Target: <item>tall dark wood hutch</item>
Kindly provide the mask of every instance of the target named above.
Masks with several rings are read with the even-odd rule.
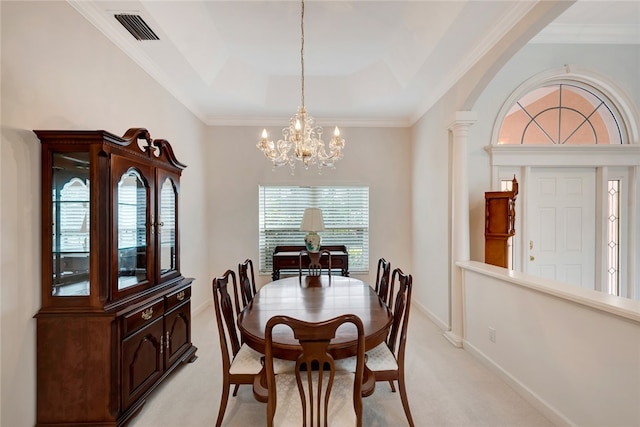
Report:
[[[179,210],[180,176],[185,166],[177,160],[169,143],[164,140],[152,140],[146,129],[128,129],[122,138],[105,131],[34,131],[42,143],[42,303],[37,315],[37,426],[69,425],[118,426],[125,424],[143,405],[147,396],[182,362],[195,360],[196,347],[191,342],[190,300],[192,279],[183,277],[180,271]]]
[[[512,189],[508,191],[485,192],[485,263],[507,268],[511,268],[510,264],[509,249],[509,239],[515,235],[515,204],[518,191],[518,183],[514,175],[512,182]]]

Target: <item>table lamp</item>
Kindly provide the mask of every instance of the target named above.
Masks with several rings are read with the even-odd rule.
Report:
[[[305,237],[305,245],[308,252],[318,252],[320,248],[320,236],[316,233],[319,231],[324,231],[324,223],[321,209],[317,208],[306,208],[304,212],[303,219],[300,228],[301,231],[307,231],[308,233]]]

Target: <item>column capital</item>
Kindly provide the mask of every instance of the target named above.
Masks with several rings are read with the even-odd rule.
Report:
[[[477,113],[474,111],[459,111],[455,112],[451,121],[448,127],[448,129],[453,131],[457,128],[461,127],[468,127],[474,124],[477,120]]]

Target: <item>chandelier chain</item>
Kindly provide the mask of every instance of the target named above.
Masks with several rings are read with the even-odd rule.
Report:
[[[305,104],[304,85],[305,82],[304,79],[305,74],[304,69],[304,0],[302,0],[301,13],[301,104],[304,109]]]

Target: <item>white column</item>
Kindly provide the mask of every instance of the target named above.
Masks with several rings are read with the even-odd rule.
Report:
[[[463,315],[462,270],[456,266],[456,261],[466,261],[470,259],[469,201],[468,177],[467,172],[467,146],[469,129],[477,120],[475,112],[467,111],[458,111],[449,127],[451,133],[452,147],[452,201],[451,256],[450,311],[450,330],[445,333],[446,338],[457,347],[461,347],[464,335]]]

